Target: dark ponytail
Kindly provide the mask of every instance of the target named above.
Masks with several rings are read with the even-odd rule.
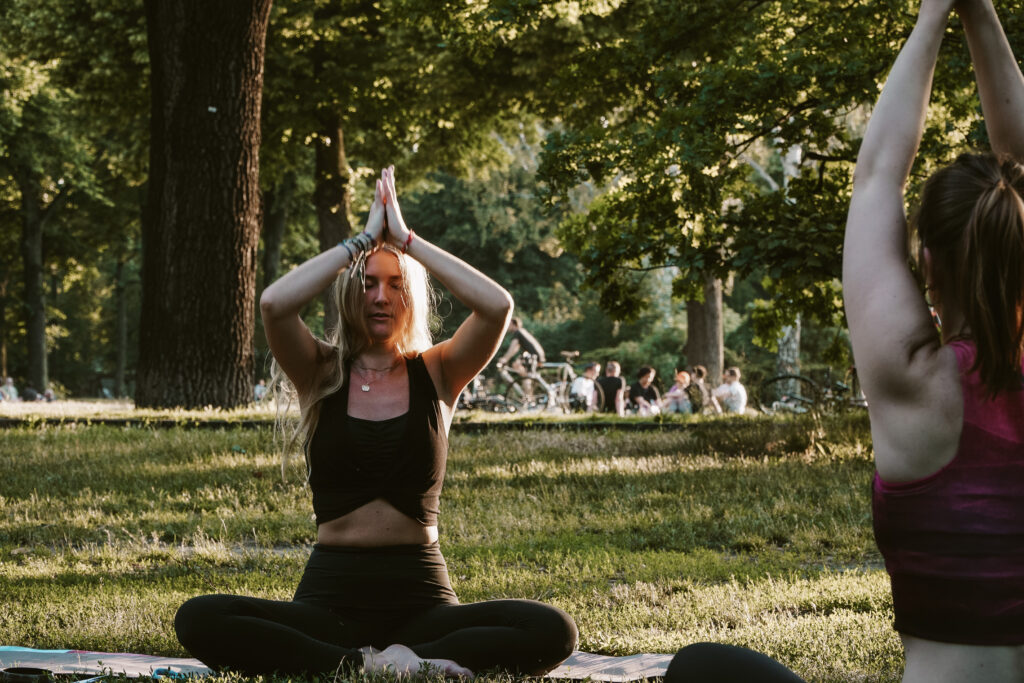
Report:
[[[921,208],[915,222],[921,243],[931,251],[942,300],[957,299],[978,354],[971,371],[977,371],[989,395],[1021,387],[1022,346],[1024,342],[1024,207],[1024,167],[1010,159],[998,159],[992,155],[961,155],[953,165],[939,171],[928,180],[922,193]]]

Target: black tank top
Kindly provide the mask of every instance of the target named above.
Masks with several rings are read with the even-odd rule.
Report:
[[[318,422],[309,445],[310,483],[317,525],[336,519],[378,498],[384,499],[401,512],[425,526],[436,525],[439,508],[439,499],[445,473],[448,442],[440,405],[433,383],[421,355],[406,360],[410,394],[409,411],[405,416],[377,422],[355,419],[347,415],[349,376],[337,392],[323,399]],[[387,439],[395,446],[371,448],[364,438],[353,439],[373,429],[393,434],[396,429],[402,433],[395,440]]]

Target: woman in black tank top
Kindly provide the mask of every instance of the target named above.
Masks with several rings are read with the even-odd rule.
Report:
[[[512,313],[512,297],[494,281],[408,230],[398,208],[392,167],[382,171],[364,232],[309,260],[267,288],[261,298],[262,318],[275,362],[275,380],[296,393],[302,413],[296,439],[303,443],[319,536],[292,602],[228,595],[202,595],[183,604],[174,621],[179,640],[192,654],[213,668],[246,674],[310,675],[362,668],[369,672],[417,673],[425,662],[449,675],[466,676],[489,668],[536,676],[553,669],[572,652],[578,634],[571,616],[552,606],[530,600],[499,600],[461,605],[452,589],[437,539],[437,520],[453,409],[463,388],[493,358]],[[431,314],[427,270],[472,311],[452,338],[432,345],[429,332]],[[299,312],[332,283],[340,324],[327,340],[313,338]]]

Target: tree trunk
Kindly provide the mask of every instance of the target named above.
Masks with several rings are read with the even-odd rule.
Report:
[[[43,188],[32,172],[25,169],[19,169],[17,180],[21,197],[22,219],[22,233],[20,247],[23,264],[24,305],[25,313],[28,369],[25,388],[30,387],[40,392],[45,391],[48,385],[48,376],[46,342],[46,316],[45,293],[43,282],[43,230],[47,214],[42,203]]]
[[[152,94],[150,169],[143,234],[143,291],[135,404],[140,407],[233,407],[249,403],[252,395],[256,251],[260,225],[258,159],[265,40],[271,0],[235,0],[222,2],[145,0]]]
[[[127,360],[127,304],[126,299],[125,266],[126,256],[123,252],[118,258],[115,270],[114,286],[115,308],[115,335],[116,355],[114,379],[114,395],[119,398],[127,395],[125,383]]]
[[[704,365],[708,371],[708,385],[716,386],[723,370],[724,340],[722,309],[722,281],[711,275],[706,275],[704,286],[704,301],[690,300],[686,302],[688,334],[686,345],[687,360],[692,365]]]
[[[0,378],[6,378],[8,374],[7,322],[6,316],[8,300],[8,288],[10,276],[9,271],[5,270],[2,278],[0,278]]]
[[[778,342],[778,351],[776,361],[776,374],[783,375],[795,375],[800,373],[800,341],[801,323],[798,315],[794,325],[784,326]],[[799,395],[803,388],[798,380],[794,379],[780,383],[778,390],[790,395]]]
[[[280,266],[283,239],[287,224],[288,212],[288,206],[294,194],[296,181],[294,173],[288,173],[283,180],[270,190],[264,194],[264,219],[262,232],[264,249],[262,262],[263,270],[263,290],[277,279]]]
[[[801,322],[798,316],[793,326],[783,326],[778,342],[778,350],[776,362],[776,374],[800,374],[800,344]]]
[[[330,113],[322,116],[322,127],[317,138],[315,150],[315,183],[314,198],[319,230],[318,234],[321,252],[334,246],[353,233],[353,221],[351,215],[352,193],[352,172],[348,165],[345,153],[343,133],[337,113]],[[329,288],[323,295],[324,311],[324,331],[330,330],[337,326],[338,315]]]

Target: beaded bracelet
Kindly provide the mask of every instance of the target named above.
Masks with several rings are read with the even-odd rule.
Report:
[[[401,250],[402,254],[406,254],[414,236],[414,231],[410,230],[408,236],[403,245]]]
[[[343,247],[348,253],[350,259],[350,263],[354,262],[355,258],[355,255],[349,246],[348,247],[347,241],[342,241],[338,243],[338,246]]]

